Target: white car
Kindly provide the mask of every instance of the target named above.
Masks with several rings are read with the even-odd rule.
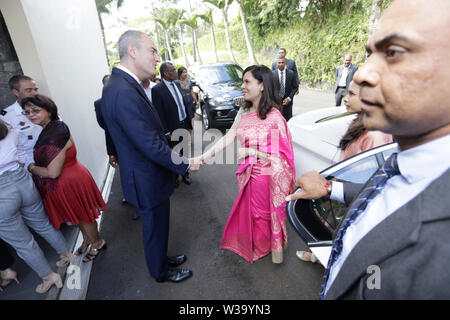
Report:
[[[345,107],[330,107],[309,112],[295,116],[288,121],[288,127],[292,135],[294,155],[294,159],[296,170],[296,177],[300,177],[303,174],[311,170],[320,171],[339,161],[340,150],[338,146],[341,139],[351,122],[356,116],[347,113]]]

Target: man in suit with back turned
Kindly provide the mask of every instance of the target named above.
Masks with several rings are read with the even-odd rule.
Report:
[[[296,81],[294,72],[286,68],[286,57],[278,55],[277,58],[277,69],[273,71],[273,78],[275,82],[275,86],[279,89],[279,95],[282,101],[282,114],[287,122],[292,116],[292,112],[293,98],[296,93],[298,89],[298,85]]]
[[[354,75],[359,68],[351,63],[352,59],[352,54],[347,54],[344,59],[344,64],[337,67],[336,70],[336,80],[333,91],[335,94],[336,106],[340,106],[343,98],[347,95],[350,82],[352,81]]]
[[[354,81],[361,86],[360,95],[362,106],[364,126],[370,130],[380,130],[393,135],[398,144],[398,152],[386,160],[383,168],[375,173],[364,186],[347,183],[332,182],[331,186],[316,172],[310,172],[301,177],[295,184],[303,190],[295,195],[291,195],[287,200],[296,198],[315,199],[331,194],[332,199],[344,201],[351,206],[334,233],[332,249],[322,285],[321,298],[330,299],[450,299],[450,269],[448,265],[450,257],[450,201],[448,195],[450,188],[450,158],[448,154],[450,143],[450,95],[448,89],[450,81],[450,61],[447,56],[450,51],[450,2],[446,0],[396,0],[384,13],[367,46],[368,59],[354,76]]]
[[[142,81],[155,75],[157,64],[160,60],[154,41],[146,34],[139,31],[130,30],[121,35],[118,42],[120,64],[113,70],[110,78],[104,87],[101,102],[101,112],[117,151],[123,192],[126,200],[136,207],[143,224],[143,238],[146,260],[151,275],[159,282],[169,281],[179,282],[188,278],[193,274],[189,269],[175,268],[186,260],[186,256],[167,257],[169,225],[170,202],[169,198],[173,191],[173,173],[184,175],[189,168],[193,170],[198,170],[200,166],[177,154],[170,149],[164,134],[164,129],[157,111],[148,98],[141,84]]]

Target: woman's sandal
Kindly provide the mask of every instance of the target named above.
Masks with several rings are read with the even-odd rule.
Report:
[[[95,260],[100,253],[100,252],[105,250],[107,249],[107,245],[105,241],[104,244],[101,248],[91,248],[91,249],[85,256],[82,261],[85,263]]]
[[[78,255],[83,255],[88,249],[90,244],[88,243],[83,242],[81,246],[76,250],[75,255],[80,256]]]

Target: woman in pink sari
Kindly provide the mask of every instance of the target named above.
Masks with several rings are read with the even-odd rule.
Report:
[[[237,136],[242,146],[238,151],[239,167],[236,173],[239,193],[232,209],[221,240],[220,248],[233,251],[251,263],[271,253],[273,263],[283,263],[283,250],[287,243],[285,198],[293,189],[295,181],[295,172],[291,136],[284,118],[278,110],[280,103],[274,84],[271,70],[264,66],[251,66],[244,70],[242,87],[245,103],[240,109],[232,126],[228,133],[209,150],[201,156],[201,161],[205,161],[231,144]]]

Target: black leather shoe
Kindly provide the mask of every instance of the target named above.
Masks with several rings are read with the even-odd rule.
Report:
[[[156,278],[156,281],[161,283],[162,282],[170,281],[171,282],[177,283],[187,279],[191,277],[192,275],[192,271],[185,269],[178,268],[174,269],[169,268],[168,273],[166,277],[160,278]]]
[[[169,267],[176,267],[184,263],[187,259],[188,258],[184,255],[176,255],[178,256],[168,257],[168,263]]]
[[[189,175],[189,172],[187,172],[183,177],[182,175],[182,180],[185,184],[190,185],[191,183],[191,179]]]

